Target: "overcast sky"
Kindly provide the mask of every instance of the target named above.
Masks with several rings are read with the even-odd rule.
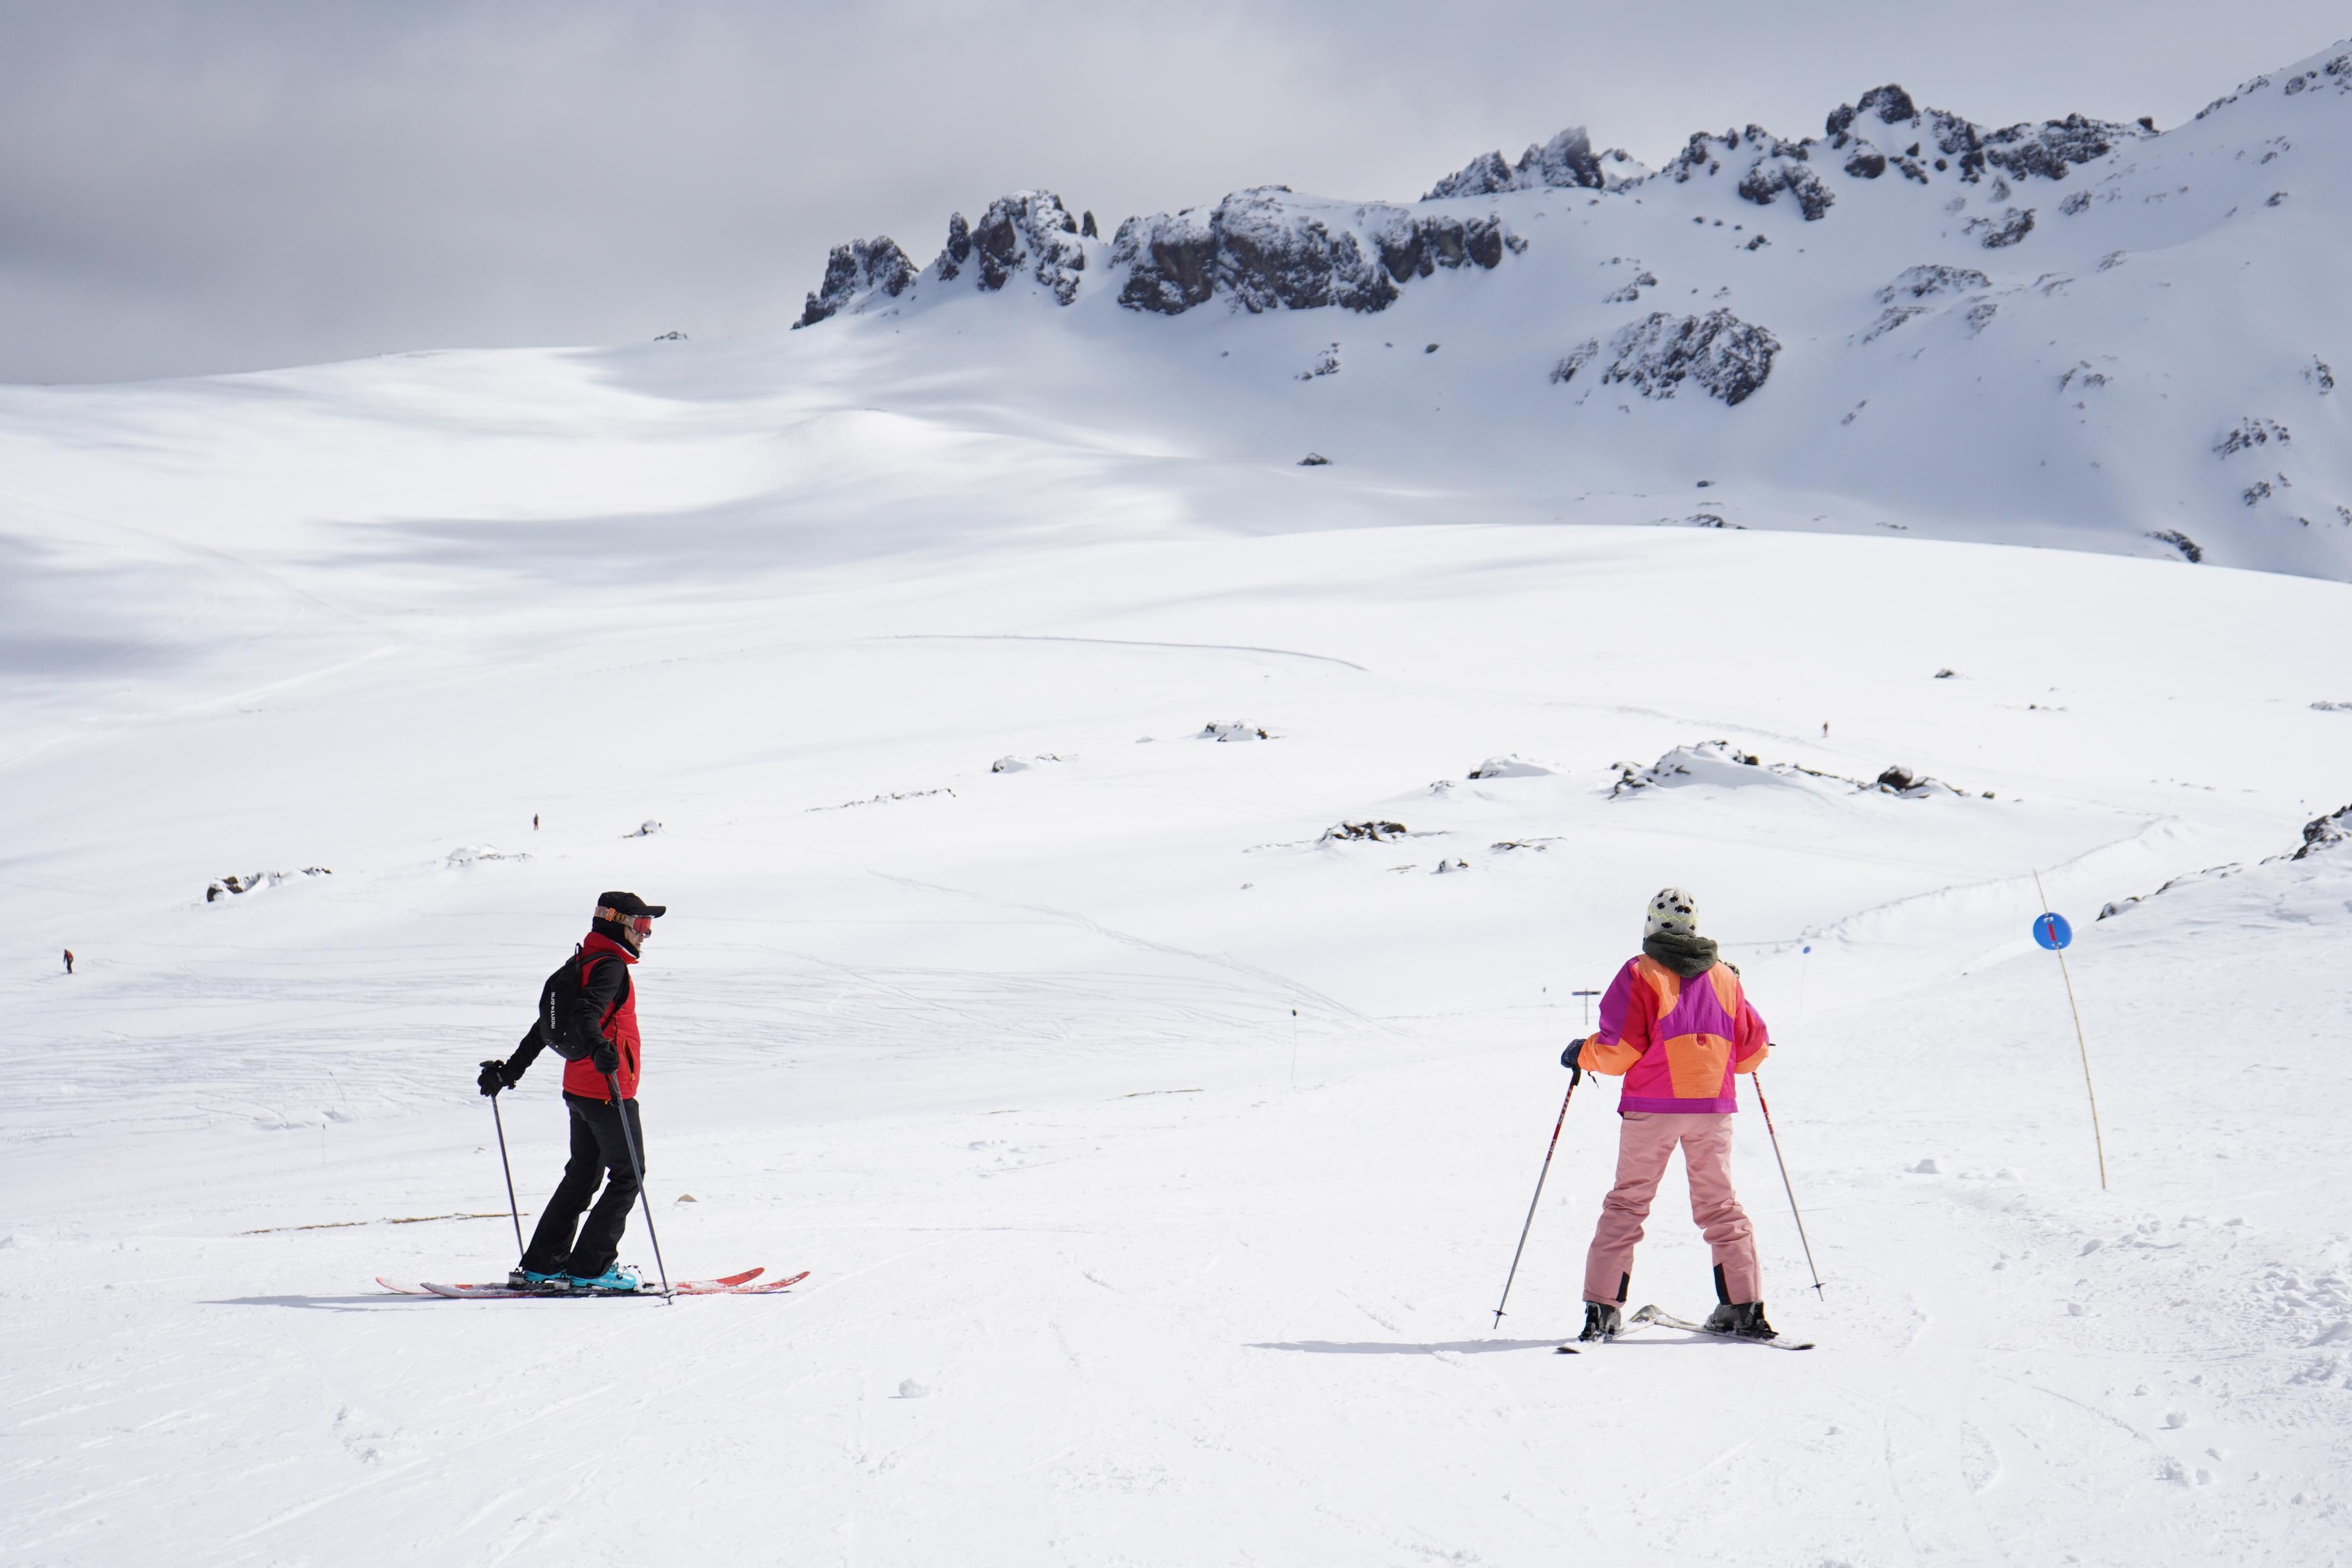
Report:
[[[755,4],[746,0],[0,0],[0,381],[105,380],[265,367],[425,347],[617,342],[678,329],[703,339],[786,326],[837,241],[887,232],[921,264],[937,253],[948,215],[1025,185],[1050,188],[1102,220],[1211,201],[1238,185],[1277,182],[1331,195],[1410,199],[1483,150],[1518,151],[1572,122],[1656,165],[1694,130],[1757,121],[1786,135],[1817,134],[1825,111],[1884,80],[1983,122],[2083,112],[2174,125],[2242,81],[2352,33],[2344,0],[1988,0],[1927,8],[1874,0],[1684,0],[1673,5],[1418,0],[1125,5],[1104,0]]]

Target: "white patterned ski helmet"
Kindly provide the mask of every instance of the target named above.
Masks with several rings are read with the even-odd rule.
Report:
[[[1665,932],[1696,937],[1696,900],[1688,892],[1670,886],[1657,893],[1648,904],[1644,931],[1645,938]]]

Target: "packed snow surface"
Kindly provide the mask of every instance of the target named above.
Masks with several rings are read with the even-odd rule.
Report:
[[[1710,176],[1629,184],[1580,137],[1494,175],[1527,250],[1412,279],[1383,311],[1125,309],[1058,204],[1004,205],[964,238],[1004,285],[940,300],[934,276],[775,341],[434,355],[173,384],[0,391],[0,995],[16,1040],[0,1099],[0,1561],[13,1563],[1674,1563],[2343,1562],[2352,1458],[2352,754],[2344,556],[2263,552],[2178,513],[2207,561],[2117,531],[2125,477],[2029,479],[2069,409],[1997,390],[1968,432],[1893,418],[1825,479],[1822,433],[1769,411],[1850,380],[1810,354],[1965,351],[2065,291],[2000,292],[1995,327],[1911,319],[1848,351],[1885,310],[1955,308],[2071,223],[2175,224],[2193,201],[2042,215],[2014,247],[1885,242],[1832,324],[1735,300],[1783,345],[1760,391],[1611,404],[1546,377],[1638,272],[1549,241],[1602,201],[1660,226],[1641,263],[1676,291],[1665,235]],[[1666,884],[1690,889],[1779,1042],[1762,1076],[1823,1287],[1812,1283],[1749,1086],[1734,1167],[1759,1237],[1771,1319],[1818,1349],[1783,1355],[1654,1330],[1571,1359],[1584,1247],[1614,1163],[1613,1086],[1577,1090],[1501,1325],[1492,1314],[1567,1083],[1556,1061]],[[772,1298],[473,1303],[387,1295],[374,1279],[495,1280],[515,1256],[492,1113],[473,1090],[608,888],[669,905],[638,974],[651,1198],[672,1275],[813,1272]],[[2335,409],[2289,365],[2263,403],[2176,374],[2076,393],[2205,406],[2193,465],[2342,464]],[[2164,274],[2180,299],[2130,340],[2147,356],[2288,318],[2278,289],[2189,295],[2246,258],[2188,223],[2099,279]],[[1826,216],[1733,195],[1770,268],[1871,201],[1917,191],[1885,97],[1855,108],[1884,176],[1825,171]],[[1651,1217],[1631,1303],[1702,1315],[1712,1286],[1675,1173]],[[564,1157],[552,1060],[498,1103],[527,1226]],[[2322,61],[2196,123],[2345,101]],[[2038,879],[2076,932],[2067,974],[2030,940]],[[1496,287],[1565,300],[1556,334],[1471,303]],[[2066,977],[2095,1073],[2109,1185],[2102,1189]],[[2337,226],[2347,208],[2313,199],[2231,221]],[[2134,525],[2176,516],[2161,449]],[[2028,166],[2081,141],[1979,142]],[[2016,365],[2050,355],[2056,314],[2019,334]],[[1947,466],[1884,486],[1950,437]],[[2179,130],[2099,156],[2163,157]],[[622,1258],[653,1266],[641,1215]]]

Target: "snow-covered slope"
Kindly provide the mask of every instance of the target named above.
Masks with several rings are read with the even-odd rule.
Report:
[[[1698,135],[1655,174],[1570,130],[1511,163],[1487,153],[1411,204],[1339,202],[1261,186],[1197,209],[1128,219],[1107,237],[1045,192],[998,200],[976,226],[955,216],[939,258],[921,269],[887,238],[840,248],[802,324],[880,314],[895,352],[939,365],[977,325],[973,296],[1040,296],[1071,310],[1067,320],[1024,312],[996,364],[1060,356],[1034,340],[1067,337],[1102,384],[1167,386],[1195,443],[1220,456],[1295,459],[1309,448],[1375,488],[1438,481],[1540,516],[1600,505],[1673,520],[1704,511],[1731,526],[1871,527],[2071,544],[2333,576],[2352,573],[2352,426],[2336,392],[2336,365],[2352,369],[2352,296],[2338,277],[2352,235],[2352,44],[2338,44],[2220,100],[2190,123],[2163,132],[2080,117],[1990,130],[1881,86],[1828,114],[1822,135],[1787,141],[1759,127]],[[1223,317],[1306,311],[1306,321],[1113,326],[1117,314]],[[1704,507],[1676,508],[1701,479],[1718,487]],[[1108,431],[1134,426],[1101,408],[1080,416]]]
[[[768,1562],[869,1563],[2338,1562],[2352,1458],[2347,934],[2352,934],[2352,586],[2316,545],[2263,573],[2218,563],[2343,460],[2333,398],[2293,371],[2244,381],[2312,300],[2331,165],[2304,148],[2239,161],[2206,128],[2342,113],[2326,63],[2049,179],[1999,165],[1902,174],[1913,130],[1881,94],[1804,157],[1748,136],[1636,183],[1579,137],[1491,166],[1488,194],[1374,208],[1262,192],[1103,235],[1042,195],[996,205],[938,268],[853,251],[836,317],[771,342],[432,355],[149,386],[0,390],[0,1560],[11,1564]],[[1570,1360],[1583,1247],[1614,1156],[1609,1086],[1577,1092],[1503,1325],[1490,1316],[1565,1084],[1555,1061],[1664,882],[1693,889],[1779,1041],[1763,1079],[1824,1282],[1817,1296],[1752,1104],[1736,1154],[1776,1321],[1821,1348],[1787,1355],[1651,1335]],[[462,1303],[385,1295],[374,1277],[495,1279],[513,1258],[498,1135],[473,1074],[510,1047],[597,891],[618,886],[670,906],[639,981],[651,1189],[670,1269],[814,1271],[768,1300]],[[564,1116],[546,1061],[499,1105],[526,1224],[563,1162]],[[1636,1297],[1703,1310],[1708,1263],[1670,1176],[1636,1267]],[[2064,912],[2112,1184],[2102,1191],[2065,986],[2028,937],[2038,879]],[[2053,291],[2011,270],[2104,225],[2147,247]],[[2245,164],[2296,195],[2230,219],[2200,205]],[[2127,362],[2056,394],[2053,383],[2097,336]],[[2034,227],[1987,250],[1995,177]],[[2208,490],[2256,470],[2294,479],[2252,509]],[[2082,457],[2134,448],[2115,408],[2147,416],[2145,470]],[[2212,549],[2196,569],[2142,533],[2174,523]],[[1800,165],[1837,199],[1808,221]]]

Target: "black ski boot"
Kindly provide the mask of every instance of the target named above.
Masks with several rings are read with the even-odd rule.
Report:
[[[1709,1331],[1738,1337],[1767,1341],[1777,1339],[1777,1332],[1765,1319],[1763,1304],[1760,1300],[1748,1303],[1725,1303],[1717,1305],[1711,1312],[1704,1326]]]
[[[1609,1303],[1587,1301],[1585,1323],[1578,1337],[1580,1342],[1601,1342],[1614,1337],[1624,1330],[1620,1308]]]

